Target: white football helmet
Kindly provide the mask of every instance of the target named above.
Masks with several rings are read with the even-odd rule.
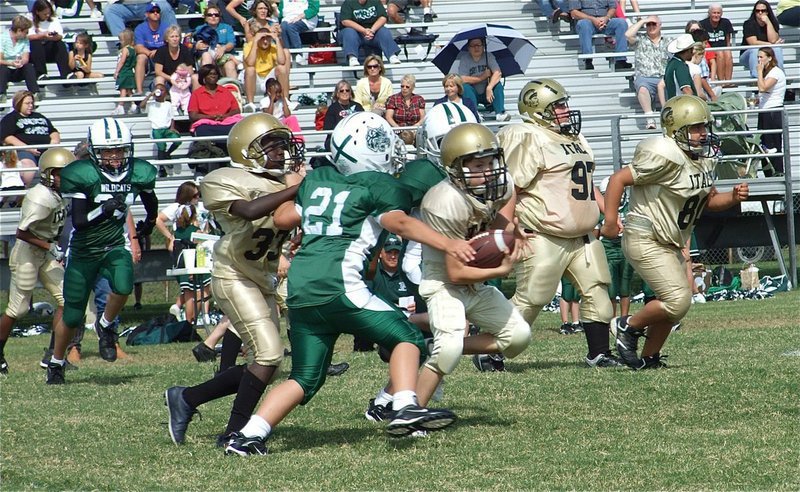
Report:
[[[382,117],[370,112],[358,112],[350,115],[338,123],[333,131],[330,144],[331,152],[331,159],[334,165],[342,174],[347,175],[368,171],[375,171],[391,174],[395,174],[401,171],[405,158],[405,149],[403,141],[397,137],[389,123]]]
[[[427,113],[420,129],[417,133],[418,158],[426,158],[437,164],[441,165],[441,142],[445,135],[453,128],[463,123],[478,123],[473,113],[464,104],[448,102],[436,105]]]
[[[133,146],[131,132],[125,123],[110,117],[106,117],[93,123],[89,129],[88,142],[89,150],[92,161],[97,165],[102,172],[109,176],[114,177],[124,176],[131,167],[133,159]],[[113,159],[103,158],[103,150],[113,150],[122,148],[122,155]],[[115,167],[113,163],[119,160],[121,164]]]

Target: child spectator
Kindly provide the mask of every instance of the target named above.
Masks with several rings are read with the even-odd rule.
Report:
[[[170,96],[173,108],[176,114],[184,114],[187,110],[190,98],[191,98],[192,74],[190,69],[186,64],[181,63],[170,77],[171,81]]]
[[[66,78],[76,78],[80,79],[87,78],[99,78],[104,77],[102,73],[92,71],[92,38],[87,32],[81,32],[76,36],[72,49],[69,53],[69,65],[71,72]]]
[[[149,94],[140,102],[140,108],[145,109],[152,128],[151,136],[153,139],[176,138],[180,137],[179,133],[174,130],[174,119],[175,115],[174,100],[172,104],[166,100],[167,90],[165,84],[157,84],[154,91]],[[158,150],[157,157],[160,160],[170,159],[173,152],[180,146],[180,142],[172,142],[168,150],[165,142],[158,142],[156,145]],[[174,172],[174,165],[164,165],[159,167],[159,177],[173,176]]]
[[[294,133],[297,138],[304,140],[299,134],[302,130],[296,116],[291,115],[291,109],[290,104],[284,93],[280,82],[274,78],[269,78],[265,84],[265,96],[260,103],[262,111],[276,117]]]
[[[27,39],[28,31],[33,23],[26,17],[20,15],[13,18],[8,29],[0,29],[0,105],[8,100],[6,93],[9,82],[18,82],[24,79],[28,90],[36,96],[36,100],[40,99],[35,68],[30,57],[30,45]]]
[[[117,64],[114,75],[116,82],[116,89],[119,90],[121,98],[130,97],[135,87],[134,68],[136,64],[136,60],[135,51],[133,45],[133,31],[128,28],[119,33],[118,37],[120,45],[120,50]],[[120,101],[111,115],[120,115],[125,114],[125,101]],[[133,106],[131,112],[138,112]]]
[[[6,192],[19,190],[21,194],[14,196],[0,196],[0,207],[7,206],[10,208],[16,207],[21,204],[24,194],[25,186],[20,173],[14,172],[0,172],[0,191]],[[19,163],[17,152],[13,150],[0,151],[0,170],[7,169],[17,168]]]

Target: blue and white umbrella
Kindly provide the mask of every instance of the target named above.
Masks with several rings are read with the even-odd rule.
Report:
[[[454,73],[459,73],[459,53],[468,50],[467,45],[470,39],[481,38],[486,40],[487,52],[493,53],[504,77],[524,73],[537,49],[524,35],[509,26],[492,24],[480,24],[459,31],[443,49],[433,58],[432,63],[445,74]]]

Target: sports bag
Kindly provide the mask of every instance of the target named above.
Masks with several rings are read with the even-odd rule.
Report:
[[[201,339],[194,329],[191,323],[187,321],[177,321],[175,317],[171,315],[159,316],[137,327],[127,336],[126,345],[130,346],[162,344],[176,342],[183,342],[200,341]]]
[[[336,55],[335,51],[321,51],[317,52],[313,52],[309,53],[308,57],[308,61],[311,65],[334,64],[336,63]],[[317,43],[310,46],[313,48],[336,47],[336,44],[331,44]]]

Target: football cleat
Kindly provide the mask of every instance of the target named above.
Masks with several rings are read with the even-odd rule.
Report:
[[[0,374],[7,375],[9,371],[9,367],[7,362],[4,356],[0,356]]]
[[[184,401],[183,394],[185,387],[179,386],[168,388],[165,393],[165,405],[167,406],[169,419],[168,425],[169,431],[172,441],[176,444],[182,444],[185,440],[185,433],[192,418],[197,411]]]
[[[246,456],[251,455],[265,455],[269,453],[265,443],[266,439],[258,437],[247,437],[240,432],[236,432],[231,435],[229,442],[225,448],[225,455],[232,455]]]
[[[216,353],[214,349],[210,348],[202,342],[195,346],[192,350],[192,352],[197,362],[213,362],[216,358]]]
[[[53,363],[49,363],[47,367],[46,376],[46,384],[51,385],[60,385],[65,384],[65,366]]]
[[[456,421],[456,415],[448,409],[430,409],[411,404],[397,411],[387,426],[386,431],[390,437],[405,437],[417,431],[425,431],[429,432],[441,430],[449,426]]]
[[[109,362],[114,362],[117,358],[117,345],[118,335],[115,330],[113,323],[111,326],[104,328],[100,325],[100,318],[95,323],[94,328],[99,340],[99,351],[101,358]]]
[[[501,354],[476,354],[472,357],[474,366],[481,372],[501,372],[505,371],[505,357]]]
[[[624,365],[621,361],[614,356],[609,353],[602,353],[591,359],[588,356],[584,359],[586,364],[590,367],[604,368],[613,367],[619,367]]]
[[[390,402],[386,405],[376,404],[374,399],[370,399],[368,407],[365,413],[366,419],[374,422],[378,422],[388,420],[392,416],[393,412],[392,402]]]
[[[338,364],[330,364],[327,369],[327,376],[338,376],[344,374],[348,370],[350,366],[347,362],[343,362]]]
[[[574,334],[575,330],[573,325],[567,322],[564,322],[559,329],[559,333],[563,335],[567,335]]]
[[[216,435],[215,447],[220,448],[225,448],[236,433],[234,432],[230,432],[226,433]]]
[[[658,369],[663,369],[669,367],[664,360],[669,356],[665,355],[661,356],[659,352],[651,356],[646,356],[638,359],[636,366],[630,366],[635,370]]]
[[[621,316],[612,320],[612,324],[616,327],[616,344],[617,350],[623,362],[630,367],[635,368],[639,363],[639,358],[637,354],[638,348],[638,339],[644,335],[643,330],[637,330],[627,324],[627,322],[630,316]]]
[[[582,333],[585,331],[582,322],[578,321],[579,322],[575,322],[572,324],[574,333]]]

